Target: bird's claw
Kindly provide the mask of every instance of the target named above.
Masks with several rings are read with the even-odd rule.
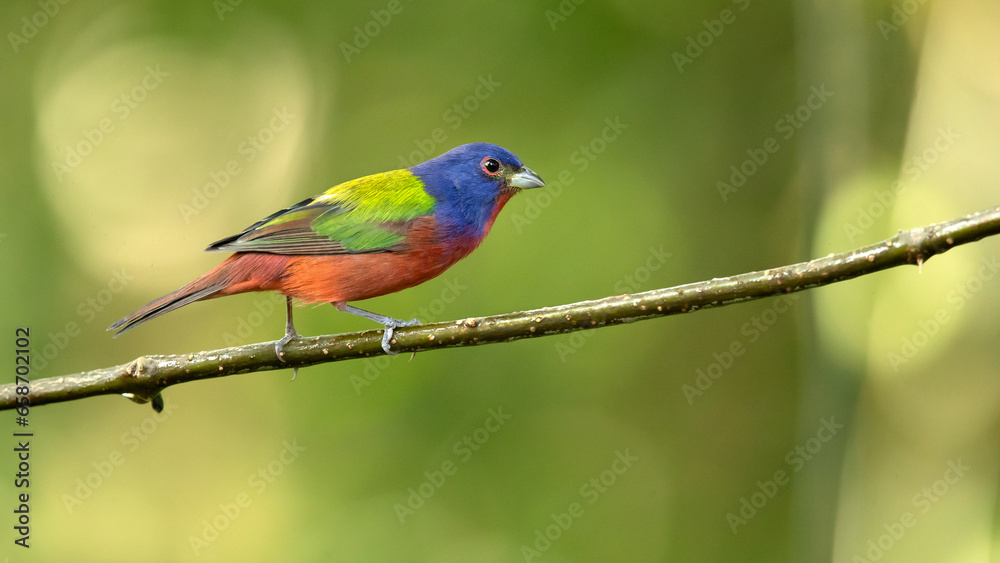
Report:
[[[385,324],[385,328],[381,344],[383,349],[387,355],[395,355],[399,352],[392,351],[390,346],[395,329],[401,327],[407,327],[421,325],[419,319],[415,318],[408,321],[394,320],[394,322]]]
[[[283,337],[279,340],[275,342],[274,348],[278,359],[282,362],[287,362],[283,357],[284,354],[283,349],[284,345],[288,344],[288,343],[299,336],[295,333],[288,333]]]

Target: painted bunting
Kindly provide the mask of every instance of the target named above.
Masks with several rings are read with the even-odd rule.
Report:
[[[380,173],[345,182],[262,219],[240,233],[210,244],[206,251],[230,251],[235,253],[193,282],[150,303],[111,325],[117,336],[146,321],[196,301],[247,292],[275,290],[286,296],[287,318],[285,335],[275,343],[275,353],[282,359],[282,347],[297,336],[292,319],[292,297],[308,303],[329,302],[338,309],[383,324],[382,348],[389,353],[394,328],[419,324],[418,319],[405,321],[355,308],[347,303],[400,291],[436,277],[477,248],[489,232],[500,210],[517,191],[545,186],[541,178],[506,149],[486,142],[462,145],[411,168]]]

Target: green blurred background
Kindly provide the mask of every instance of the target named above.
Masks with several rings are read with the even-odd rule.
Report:
[[[5,366],[13,366],[14,327],[31,326],[36,378],[124,363],[142,354],[180,353],[279,338],[284,324],[279,300],[260,293],[195,304],[113,340],[105,326],[219,263],[202,248],[278,209],[349,179],[418,162],[463,142],[490,141],[513,150],[551,185],[511,200],[482,248],[435,281],[361,305],[396,317],[447,320],[571,302],[763,269],[869,244],[902,230],[997,205],[1000,141],[1000,4],[985,2],[624,2],[361,2],[293,5],[274,1],[17,2],[0,6],[3,76],[0,241]],[[118,397],[91,398],[32,410],[31,551],[13,545],[13,436],[0,456],[3,556],[12,561],[832,561],[1000,561],[1000,382],[998,240],[985,240],[932,260],[782,300],[773,299],[598,331],[476,348],[311,367],[291,383],[289,371],[259,373],[170,387],[163,416]],[[372,328],[329,307],[298,309],[298,331],[310,335]],[[2,428],[15,432],[13,413],[2,413]]]

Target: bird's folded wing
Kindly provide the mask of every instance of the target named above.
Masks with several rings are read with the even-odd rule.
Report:
[[[210,251],[255,252],[295,255],[325,255],[382,252],[402,250],[406,248],[406,234],[409,226],[414,219],[433,213],[434,200],[424,191],[422,183],[405,169],[366,177],[341,184],[314,198],[310,198],[275,213],[252,225],[240,233],[213,243],[206,249]]]

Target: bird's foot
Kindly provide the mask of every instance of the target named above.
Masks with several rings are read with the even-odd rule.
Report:
[[[395,329],[401,327],[407,327],[419,325],[420,321],[416,318],[406,321],[371,312],[348,305],[346,302],[332,302],[332,305],[340,311],[345,312],[365,318],[383,325],[384,331],[381,345],[386,354],[396,356],[397,352],[393,351],[390,346]]]
[[[300,336],[293,330],[287,333],[280,339],[276,341],[274,346],[275,352],[277,356],[280,361],[285,362],[283,349],[284,346],[293,340]]]
[[[280,340],[276,341],[274,347],[277,358],[282,362],[286,362],[283,356],[284,354],[283,347],[293,340],[298,338],[300,336],[292,329],[285,334]],[[293,366],[293,375],[292,380],[294,381],[297,375],[298,368]]]
[[[417,326],[421,324],[419,319],[415,318],[408,321],[388,318],[388,322],[383,323],[385,328],[381,344],[383,349],[387,355],[395,355],[399,352],[392,351],[390,346],[395,329],[401,327]]]

